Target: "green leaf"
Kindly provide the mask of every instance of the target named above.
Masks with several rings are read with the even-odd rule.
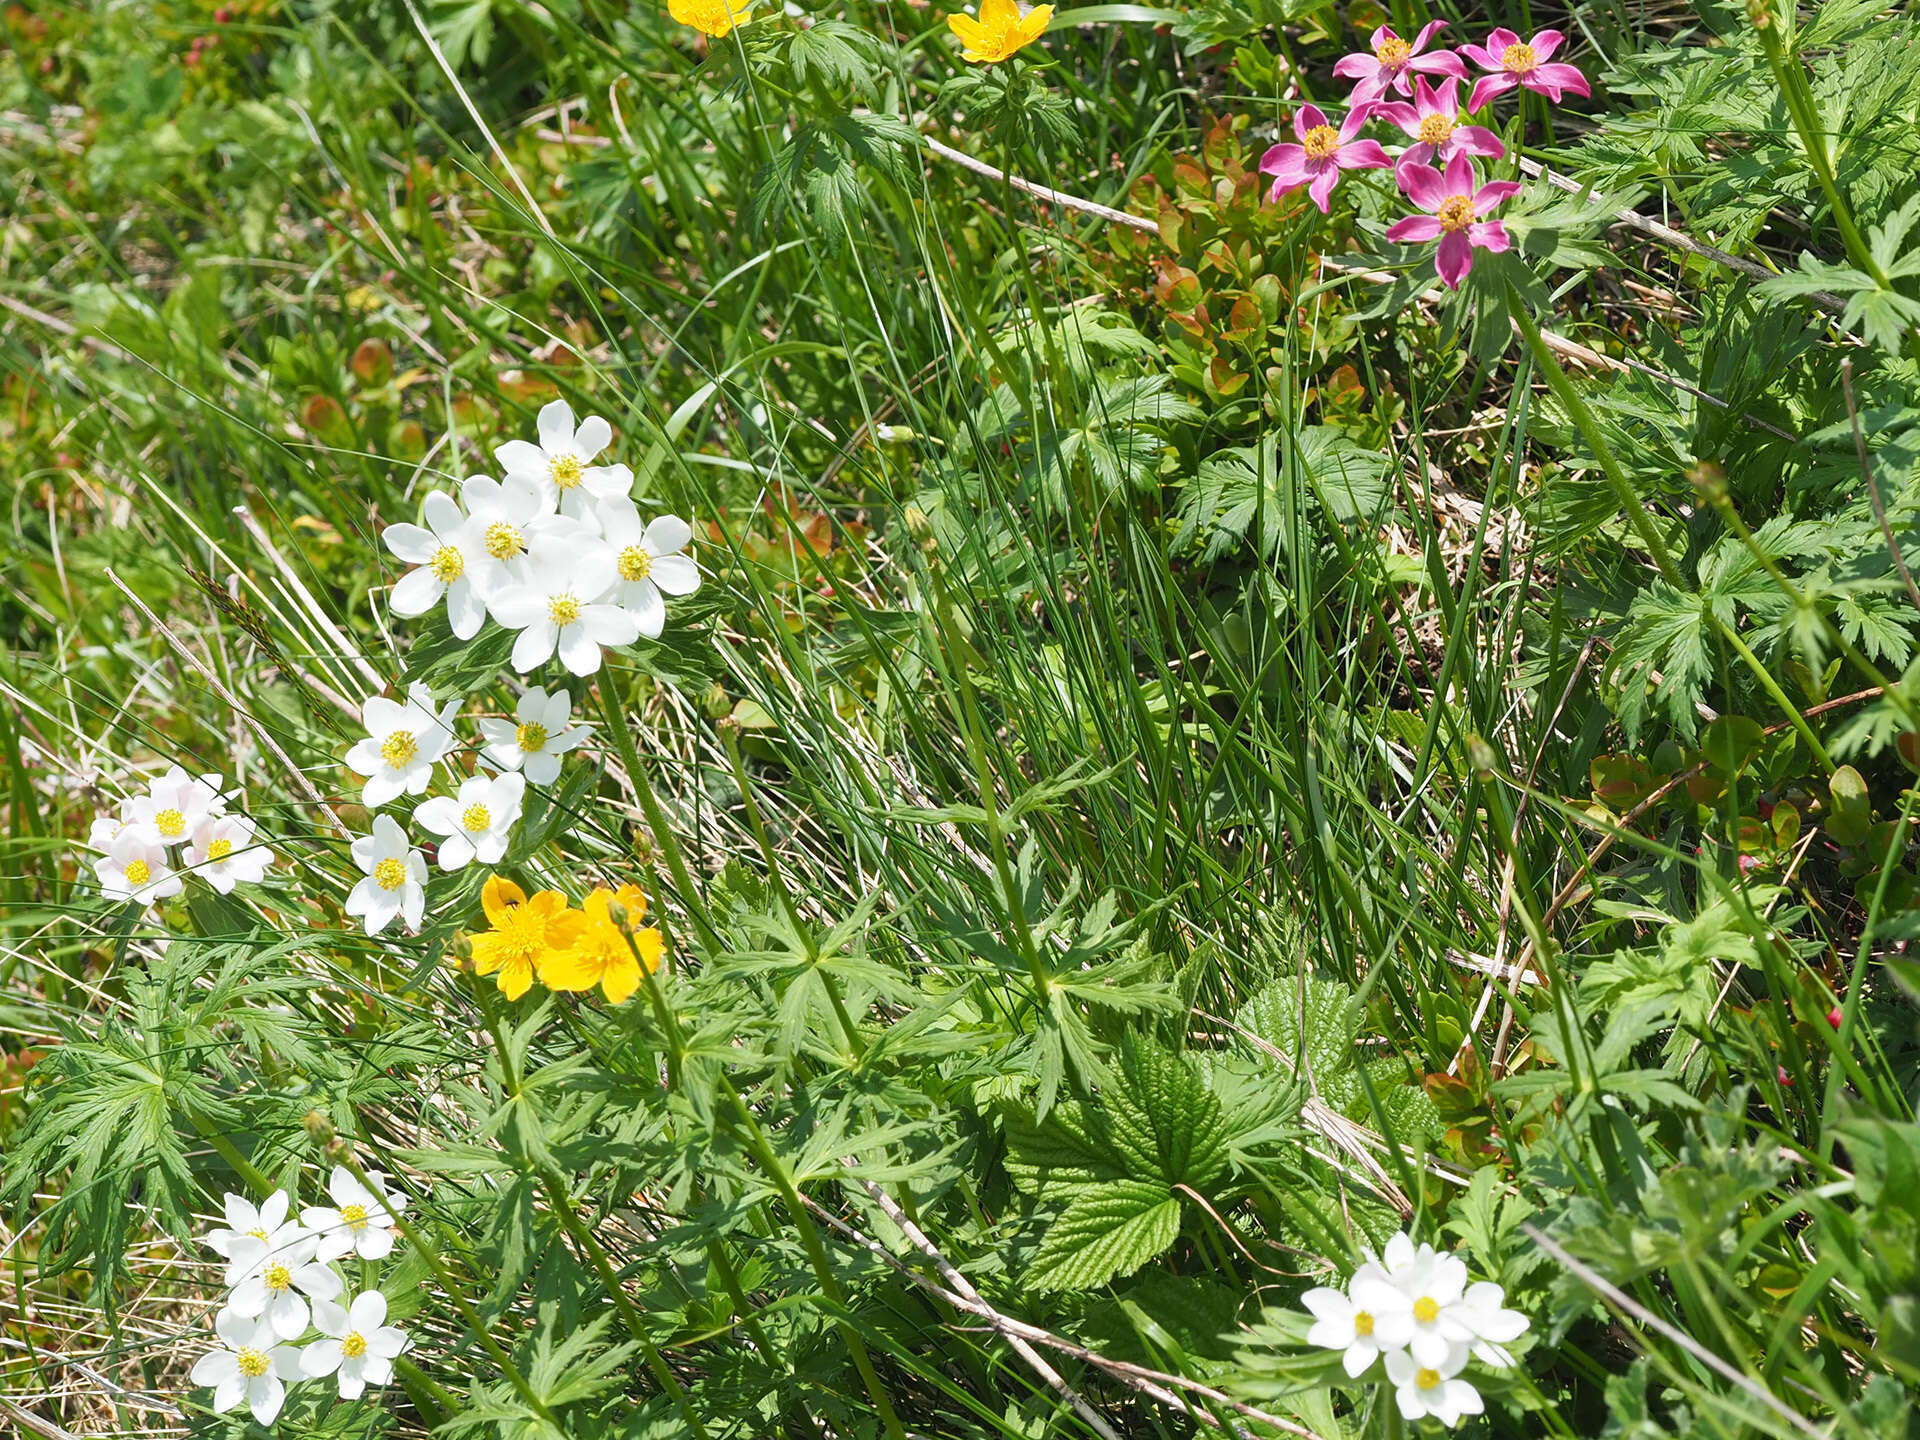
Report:
[[[1136,1180],[1117,1180],[1076,1197],[1050,1227],[1032,1263],[1028,1281],[1039,1290],[1086,1290],[1132,1272],[1170,1247],[1180,1231],[1181,1204],[1163,1183]]]

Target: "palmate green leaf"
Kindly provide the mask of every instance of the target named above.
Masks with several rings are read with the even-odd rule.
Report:
[[[1086,1290],[1132,1272],[1167,1249],[1179,1234],[1182,1206],[1163,1182],[1121,1179],[1079,1194],[1050,1226],[1028,1272],[1029,1283],[1039,1290]]]
[[[1156,1175],[1170,1185],[1183,1184],[1203,1192],[1227,1170],[1227,1133],[1222,1106],[1187,1059],[1129,1031],[1120,1051],[1118,1082],[1109,1093],[1109,1140],[1133,1176]]]

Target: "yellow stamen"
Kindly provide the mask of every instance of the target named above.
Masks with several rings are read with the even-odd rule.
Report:
[[[1502,55],[1502,67],[1510,74],[1523,75],[1532,71],[1537,66],[1536,53],[1532,44],[1518,43],[1505,48]]]
[[[515,742],[519,749],[526,754],[538,753],[544,749],[549,738],[548,732],[545,727],[537,723],[520,724],[515,730]]]
[[[414,759],[418,749],[416,737],[410,731],[396,731],[388,736],[380,747],[381,758],[392,768],[402,768]]]
[[[356,1204],[350,1204],[343,1207],[340,1212],[342,1219],[351,1230],[358,1231],[364,1229],[368,1222],[367,1212],[364,1206]]]
[[[224,859],[233,849],[233,842],[225,838],[217,838],[210,842],[208,849],[208,860],[217,861]]]
[[[126,865],[124,873],[129,884],[135,887],[146,885],[151,876],[151,868],[146,860],[136,859]]]
[[[1375,1327],[1374,1317],[1367,1311],[1356,1311],[1353,1317],[1353,1324],[1356,1335],[1364,1337],[1372,1335]]]
[[[1445,114],[1433,113],[1421,119],[1418,129],[1418,141],[1438,148],[1449,140],[1454,128],[1454,121]]]
[[[156,814],[154,823],[156,828],[162,836],[171,839],[179,837],[184,831],[185,825],[183,813],[176,808],[166,808]]]
[[[435,552],[429,563],[429,568],[436,579],[443,583],[450,583],[460,577],[464,570],[464,558],[459,550],[450,546],[443,546]]]
[[[1430,1296],[1422,1296],[1414,1303],[1413,1313],[1417,1321],[1424,1324],[1431,1323],[1438,1317],[1440,1307]]]
[[[277,1293],[289,1288],[292,1279],[290,1269],[286,1264],[277,1261],[268,1264],[263,1273],[263,1278],[268,1288]]]
[[[486,830],[490,823],[490,813],[486,804],[476,803],[466,808],[461,818],[463,827],[470,832],[481,832]]]
[[[525,548],[523,535],[519,529],[505,522],[497,522],[488,526],[484,536],[485,549],[492,558],[504,561],[518,556]]]
[[[373,874],[377,884],[383,889],[389,891],[399,889],[407,880],[407,868],[404,862],[397,858],[390,857],[380,861],[375,868]]]
[[[1416,1387],[1423,1390],[1438,1387],[1442,1382],[1442,1376],[1435,1370],[1425,1367],[1418,1369],[1414,1378]]]
[[[349,1358],[358,1358],[366,1353],[367,1346],[364,1338],[358,1331],[351,1331],[341,1340],[341,1350],[344,1357]]]
[[[551,459],[549,463],[550,476],[556,486],[563,490],[571,490],[579,485],[583,477],[584,466],[578,456],[562,455]]]
[[[1303,146],[1307,158],[1312,161],[1323,162],[1334,157],[1339,147],[1339,133],[1333,126],[1321,125],[1308,130],[1303,140]]]
[[[1390,68],[1397,68],[1405,64],[1411,54],[1411,43],[1403,39],[1394,38],[1383,41],[1376,52],[1376,59],[1383,66]]]
[[[269,1358],[264,1352],[246,1346],[237,1352],[237,1364],[241,1373],[249,1378],[258,1378],[266,1374],[270,1366]]]
[[[245,1232],[251,1236],[257,1238],[263,1242],[267,1242],[270,1238],[268,1233],[264,1227],[257,1227]]]
[[[570,594],[555,596],[549,602],[549,618],[556,626],[564,627],[578,620],[581,609],[580,602]]]
[[[1474,219],[1474,207],[1472,199],[1465,196],[1452,196],[1445,199],[1436,214],[1446,232],[1460,231],[1470,225]]]
[[[650,576],[652,556],[639,545],[633,545],[621,551],[617,563],[618,573],[623,581],[636,581]]]

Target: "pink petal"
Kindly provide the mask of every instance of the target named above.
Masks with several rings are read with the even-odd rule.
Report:
[[[1388,168],[1392,165],[1391,159],[1377,142],[1370,139],[1363,139],[1339,146],[1334,157],[1334,163],[1339,169]]]
[[[1536,67],[1525,79],[1528,87],[1547,94],[1557,102],[1563,89],[1586,97],[1591,93],[1588,81],[1578,68],[1569,64],[1549,64]]]
[[[1381,68],[1375,55],[1355,52],[1344,56],[1333,67],[1333,75],[1340,78],[1359,78],[1374,74]]]
[[[1374,72],[1356,84],[1349,97],[1349,103],[1356,106],[1371,103],[1388,90],[1392,81],[1394,72],[1382,66],[1376,66]]]
[[[1506,152],[1503,142],[1491,130],[1477,126],[1460,126],[1451,134],[1449,143],[1458,150],[1471,154],[1495,158],[1503,157]]]
[[[1443,282],[1450,288],[1457,289],[1460,282],[1470,272],[1472,264],[1472,245],[1465,231],[1452,231],[1442,235],[1435,257],[1436,271]]]
[[[1497,27],[1488,35],[1485,46],[1486,52],[1497,56],[1504,53],[1507,48],[1521,43],[1521,36],[1504,27]]]
[[[1537,63],[1545,63],[1561,46],[1565,40],[1564,33],[1555,29],[1545,29],[1538,32],[1530,42]]]
[[[1503,252],[1509,249],[1511,244],[1510,234],[1502,223],[1496,221],[1473,224],[1465,230],[1472,245],[1494,252]]]
[[[1502,69],[1499,59],[1481,46],[1468,44],[1458,47],[1457,53],[1479,65],[1486,70],[1498,72]]]
[[[1328,124],[1325,115],[1316,105],[1306,104],[1296,111],[1294,117],[1294,127],[1297,137],[1304,142],[1306,136],[1311,130]]]
[[[1354,105],[1338,129],[1339,140],[1344,144],[1352,141],[1358,133],[1372,117],[1376,109],[1375,103],[1370,102]]]
[[[1410,53],[1416,55],[1425,50],[1434,35],[1440,30],[1446,27],[1447,21],[1436,19],[1430,21],[1421,29],[1410,47]]]
[[[1307,176],[1304,147],[1297,144],[1276,144],[1265,153],[1259,166],[1261,172],[1281,177],[1290,184],[1304,183]]]
[[[1414,167],[1402,166],[1396,172],[1396,179],[1411,202],[1420,209],[1430,213],[1435,212],[1450,193],[1440,173],[1426,166]]]
[[[1386,41],[1398,38],[1396,33],[1390,25],[1382,24],[1371,35],[1369,41],[1371,47],[1376,54]]]
[[[1469,112],[1477,111],[1496,97],[1518,86],[1519,81],[1512,75],[1503,72],[1483,77],[1476,83],[1468,101],[1467,108]]]
[[[1324,214],[1329,211],[1329,200],[1332,192],[1339,180],[1341,172],[1337,164],[1328,164],[1314,176],[1309,186],[1309,195]]]
[[[1408,190],[1407,175],[1425,171],[1431,175],[1430,163],[1434,154],[1434,147],[1423,142],[1410,146],[1395,163],[1395,178],[1403,192]]]
[[[1438,218],[1427,215],[1408,216],[1387,229],[1386,238],[1396,243],[1424,243],[1438,238],[1444,231]]]
[[[1447,163],[1442,178],[1448,195],[1472,195],[1475,190],[1476,179],[1471,161],[1464,154],[1456,154]]]
[[[1374,117],[1386,120],[1400,128],[1410,136],[1417,136],[1421,117],[1413,105],[1403,102],[1383,102],[1374,105],[1372,112]]]
[[[1461,79],[1466,77],[1466,69],[1456,54],[1450,51],[1441,51],[1428,55],[1415,57],[1408,62],[1407,70],[1442,74]]]
[[[1475,216],[1483,215],[1517,193],[1522,188],[1519,182],[1490,182],[1480,188],[1473,198]]]

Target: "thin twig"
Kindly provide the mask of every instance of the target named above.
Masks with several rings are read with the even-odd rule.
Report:
[[[1827,1435],[1752,1378],[1669,1323],[1661,1319],[1575,1258],[1531,1223],[1522,1223],[1520,1229],[1557,1263],[1624,1314],[1676,1344],[1711,1369],[1749,1393],[1783,1419],[1814,1440],[1830,1440]]]

